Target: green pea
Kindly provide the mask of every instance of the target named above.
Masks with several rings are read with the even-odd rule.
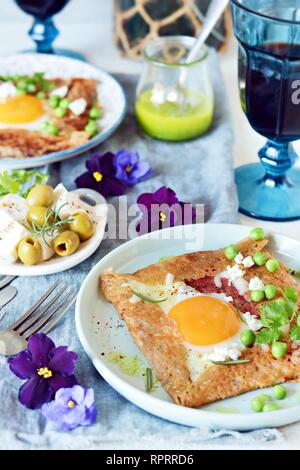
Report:
[[[282,385],[276,385],[273,389],[273,394],[275,398],[279,400],[283,400],[287,395],[287,389]]]
[[[29,83],[26,88],[27,92],[31,93],[35,93],[36,91],[36,87],[33,83]]]
[[[24,89],[17,88],[17,94],[18,96],[22,96],[26,95],[26,90]]]
[[[96,132],[98,131],[97,124],[95,121],[89,121],[87,125],[85,127],[85,131],[91,136],[93,136],[98,133]]]
[[[283,342],[274,342],[272,345],[272,354],[275,359],[278,359],[283,358],[287,351],[287,344]]]
[[[254,397],[251,401],[251,407],[253,411],[258,412],[262,412],[264,405],[264,404],[260,399],[259,397]]]
[[[53,109],[54,107],[54,109],[58,107],[60,103],[60,98],[59,96],[54,94],[55,95],[51,95],[49,99],[49,104]]]
[[[290,301],[294,303],[297,303],[298,299],[298,294],[295,288],[289,287],[285,289],[284,294],[285,298]]]
[[[50,135],[56,136],[59,132],[59,130],[57,126],[53,123],[45,122],[43,126],[44,130]]]
[[[26,79],[20,79],[22,80],[18,80],[16,86],[17,84],[17,88],[19,89],[23,89],[26,90],[28,84]]]
[[[267,284],[264,289],[266,298],[269,300],[273,299],[276,295],[277,294],[277,290],[275,286],[272,284]]]
[[[70,103],[70,102],[71,101],[66,98],[62,99],[61,98],[59,105],[59,107],[63,109],[67,109]]]
[[[249,236],[252,240],[257,241],[263,240],[265,237],[264,230],[261,228],[257,227],[253,229],[250,232]]]
[[[224,253],[226,257],[227,258],[231,260],[232,260],[238,255],[239,251],[237,245],[233,244],[231,244],[225,248]]]
[[[66,115],[67,111],[67,110],[59,107],[55,109],[55,113],[56,117],[61,118],[62,118]]]
[[[255,302],[260,302],[264,299],[265,295],[265,294],[263,290],[253,290],[255,291],[251,291],[251,300]]]
[[[41,91],[39,92],[38,92],[36,96],[37,96],[37,98],[41,99],[45,99],[46,97],[46,96],[45,92]]]
[[[92,108],[91,109],[89,113],[90,118],[93,119],[99,119],[101,116],[101,112],[98,108],[94,107]]]
[[[267,259],[267,255],[263,252],[256,252],[253,257],[253,259],[256,265],[261,266],[262,266],[266,263]]]
[[[265,412],[268,412],[277,411],[279,408],[277,404],[275,403],[265,403],[267,404],[263,405],[263,410],[261,411]]]
[[[247,347],[250,347],[254,345],[256,337],[253,331],[252,331],[248,329],[243,331],[242,331],[240,335],[240,339],[243,345]]]
[[[278,261],[274,258],[270,259],[266,262],[266,267],[268,271],[272,273],[276,272],[279,268],[280,266]]]
[[[271,397],[269,395],[265,394],[261,394],[257,397],[261,400],[261,402],[264,404],[271,400]]]

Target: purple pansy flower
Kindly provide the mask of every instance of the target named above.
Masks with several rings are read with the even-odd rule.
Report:
[[[85,389],[78,385],[76,385],[71,388],[66,388],[58,390],[55,395],[55,400],[50,403],[45,404],[42,408],[43,415],[54,423],[58,431],[67,431],[72,430],[80,426],[88,426],[94,424],[97,416],[97,412],[96,405],[94,401],[94,392],[92,388]]]
[[[91,155],[91,158],[86,161],[86,165],[87,171],[78,177],[75,181],[78,188],[90,188],[95,190],[105,196],[118,196],[123,195],[126,191],[126,185],[115,177],[115,173],[116,173],[113,162],[114,156],[110,151],[102,155],[96,154]]]
[[[74,373],[77,354],[67,350],[67,346],[62,346],[56,347],[52,340],[46,334],[41,333],[32,335],[29,339],[27,349],[16,356],[8,359],[8,363],[11,371],[19,378],[26,381],[21,387],[19,391],[19,401],[28,408],[33,409],[40,408],[43,404],[52,400],[57,390],[66,387],[71,387],[78,383]]]
[[[140,161],[139,154],[135,151],[130,151],[125,149],[121,149],[114,155],[113,162],[116,172],[116,178],[124,183],[129,186],[132,186],[152,176],[153,172],[148,163],[144,161]]]
[[[139,208],[142,213],[142,217],[137,225],[136,230],[140,235],[155,230],[176,225],[191,224],[195,219],[196,215],[196,211],[190,203],[180,202],[175,192],[171,189],[164,186],[153,193],[143,193],[138,197],[137,201]]]

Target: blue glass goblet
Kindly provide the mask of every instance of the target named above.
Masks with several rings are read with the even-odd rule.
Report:
[[[241,105],[253,129],[268,139],[266,145],[258,152],[261,163],[244,165],[236,170],[236,182],[238,191],[240,210],[244,214],[266,220],[279,221],[295,220],[300,218],[300,171],[296,168],[292,168],[298,158],[291,143],[300,138],[300,0],[230,0],[235,34],[239,42],[239,58],[238,62]]]
[[[53,43],[59,34],[59,31],[56,27],[53,20],[53,16],[61,11],[67,4],[71,0],[15,0],[18,6],[26,13],[34,16],[34,21],[29,33],[30,37],[36,42],[36,52],[41,53],[57,54],[81,60],[86,60],[82,54],[72,51],[64,49],[53,49]]]

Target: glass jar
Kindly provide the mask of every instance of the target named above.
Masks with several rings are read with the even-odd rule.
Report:
[[[196,60],[188,65],[184,63],[185,59],[195,42],[195,38],[185,36],[160,37],[149,43],[144,51],[145,62],[143,71],[137,87],[135,108],[137,120],[141,129],[148,135],[154,138],[170,141],[182,141],[195,138],[207,132],[211,125],[213,117],[214,103],[213,91],[208,70],[208,63],[209,51],[206,46],[201,49]]]

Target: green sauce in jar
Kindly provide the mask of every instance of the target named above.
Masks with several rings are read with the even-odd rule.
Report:
[[[152,97],[152,90],[147,90],[138,97],[135,107],[136,115],[139,124],[142,130],[150,136],[159,139],[170,141],[182,141],[195,138],[207,132],[212,123],[214,107],[213,96],[209,96],[199,91],[195,91],[190,89],[185,89],[185,95],[184,104],[174,101],[167,100],[160,104],[153,102]]]

